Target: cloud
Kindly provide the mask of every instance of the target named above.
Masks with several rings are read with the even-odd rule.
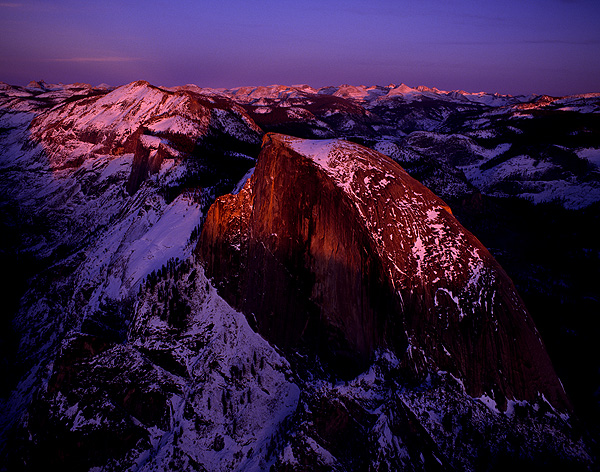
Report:
[[[549,45],[553,44],[576,45],[596,45],[600,44],[600,39],[574,40],[550,39],[536,39],[532,40],[510,41],[501,40],[497,41],[479,41],[475,40],[471,41],[435,41],[428,44],[458,46],[479,46],[498,45],[533,44],[547,44]]]
[[[595,45],[600,44],[600,39],[576,40],[572,40],[550,39],[540,39],[538,40],[524,40],[523,43],[528,44],[555,44],[578,45]]]
[[[130,62],[141,61],[141,58],[131,57],[75,57],[73,58],[64,58],[50,59],[51,62],[68,62],[79,63],[96,62],[100,63],[113,62]]]
[[[471,46],[490,45],[511,44],[505,41],[482,41],[474,40],[472,41],[441,41],[431,42],[430,44],[452,45],[465,46]]]

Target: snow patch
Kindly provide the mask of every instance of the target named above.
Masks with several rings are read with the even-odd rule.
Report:
[[[253,168],[249,169],[239,182],[236,185],[231,193],[231,194],[235,195],[239,193],[246,183],[251,177],[254,173],[255,167],[251,167]]]
[[[576,153],[579,157],[587,160],[596,166],[600,167],[600,148],[582,148],[578,150],[577,149]]]
[[[498,408],[497,407],[496,401],[494,400],[490,397],[484,394],[484,395],[480,396],[482,397],[474,398],[484,404],[490,411],[496,414],[500,414],[500,412]]]

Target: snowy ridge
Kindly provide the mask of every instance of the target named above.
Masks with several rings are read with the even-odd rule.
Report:
[[[284,100],[292,98],[303,98],[313,95],[331,95],[360,102],[373,104],[378,101],[400,98],[409,103],[413,101],[419,101],[423,99],[433,99],[463,103],[471,103],[493,107],[500,107],[533,100],[537,95],[523,96],[512,96],[486,92],[444,91],[423,86],[413,88],[405,84],[392,84],[385,86],[373,85],[369,86],[361,85],[357,86],[345,84],[338,86],[328,86],[315,89],[308,86],[293,86],[277,85],[253,87],[241,87],[230,89],[215,89],[212,93],[219,93],[228,96],[241,103],[247,104],[260,103],[266,99],[271,100]]]
[[[206,111],[200,113],[188,111],[191,102],[188,95],[167,93],[142,81],[124,86],[96,99],[90,104],[78,101],[67,104],[40,116],[32,125],[32,135],[44,144],[46,153],[50,156],[54,165],[62,164],[60,157],[67,152],[73,157],[94,152],[110,152],[118,146],[124,146],[126,141],[140,126],[145,125],[157,131],[186,135],[195,140],[207,132],[210,116]]]
[[[184,275],[178,285],[191,310],[184,328],[172,343],[165,343],[170,323],[154,313],[161,304],[154,293],[161,290],[161,284],[147,293],[136,312],[132,328],[132,341],[134,346],[147,352],[172,350],[179,364],[185,367],[189,377],[181,380],[183,389],[171,398],[173,413],[169,429],[155,431],[152,438],[153,450],[141,454],[140,459],[146,458],[140,471],[165,470],[174,459],[181,464],[198,464],[209,470],[267,470],[276,457],[269,459],[267,452],[282,422],[295,411],[300,389],[289,380],[290,373],[289,364],[263,339],[250,329],[244,316],[231,309],[217,294],[205,278],[201,266]],[[177,441],[164,441],[165,436],[169,438],[177,434]]]
[[[104,94],[60,105],[36,118],[31,127],[32,136],[43,145],[53,167],[60,168],[86,156],[91,153],[116,154],[135,150],[136,135],[147,132],[163,136],[169,139],[195,143],[208,134],[211,128],[216,128],[242,141],[252,141],[260,130],[240,107],[230,102],[217,101],[209,96],[199,95],[184,91],[172,92],[152,86],[146,82],[138,81],[118,88]]]

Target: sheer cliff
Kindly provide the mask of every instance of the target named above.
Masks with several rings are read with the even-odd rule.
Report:
[[[457,222],[444,202],[408,175],[399,165],[382,154],[342,140],[310,141],[273,134],[266,135],[254,174],[239,194],[220,197],[208,213],[198,249],[206,263],[207,274],[214,278],[225,299],[243,311],[261,334],[284,350],[299,349],[315,350],[336,374],[349,378],[368,366],[378,348],[392,349],[410,373],[420,378],[442,369],[461,379],[472,396],[488,396],[504,409],[508,400],[534,400],[542,395],[560,409],[568,408],[568,402],[536,329],[510,279],[480,242]]]

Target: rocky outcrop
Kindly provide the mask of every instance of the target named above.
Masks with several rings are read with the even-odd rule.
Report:
[[[197,250],[205,262],[207,274],[215,280],[224,298],[244,312],[260,333],[286,351],[316,352],[338,375],[349,377],[368,365],[376,349],[389,349],[399,357],[407,375],[423,378],[430,372],[446,371],[462,380],[469,395],[490,397],[502,409],[508,399],[533,401],[542,395],[557,408],[568,408],[568,401],[546,353],[540,337],[510,279],[480,242],[460,225],[444,202],[412,178],[393,160],[368,148],[341,140],[309,141],[268,133],[253,176],[239,194],[220,197],[210,209]]]
[[[168,144],[162,142],[160,138],[152,136],[143,135],[138,137],[138,143],[135,150],[131,171],[127,184],[127,190],[130,195],[134,194],[149,175],[157,173],[165,158],[170,158],[177,157],[178,153],[171,148]]]

